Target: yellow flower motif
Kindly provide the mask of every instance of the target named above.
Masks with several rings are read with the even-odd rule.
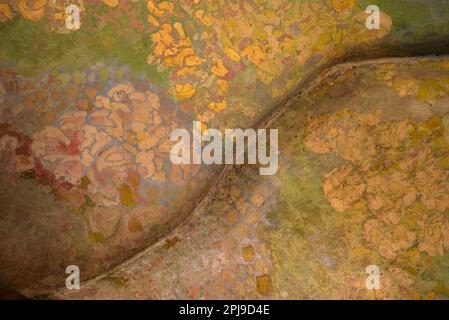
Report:
[[[172,26],[170,24],[166,23],[164,24],[163,24],[160,32],[161,38],[161,40],[164,44],[168,46],[172,44],[174,40],[173,36],[171,34],[173,30]]]
[[[161,28],[158,32],[153,33],[151,36],[152,41],[156,42],[158,45],[162,45],[162,49],[160,50],[160,54],[162,54],[165,48],[165,46],[170,46],[174,39],[171,34],[172,30],[172,27],[168,24],[163,24]]]
[[[196,74],[197,70],[195,67],[183,67],[176,72],[176,76],[181,77],[185,76],[192,75]]]
[[[182,65],[182,64],[187,56],[194,54],[194,52],[193,48],[183,48],[177,55],[166,57],[165,62],[166,65],[170,67],[173,66]]]
[[[201,21],[204,25],[210,26],[211,25],[215,22],[215,18],[214,17],[210,15],[205,13],[204,10],[197,10],[194,14],[195,18],[196,18]]]
[[[147,21],[153,25],[153,26],[157,27],[161,24],[151,15],[148,15],[147,17]]]
[[[174,5],[171,3],[167,1],[164,1],[159,4],[159,9],[161,9],[164,13],[164,14],[169,16],[173,15],[174,11]]]
[[[224,77],[228,72],[227,68],[225,67],[222,61],[222,60],[217,58],[216,60],[215,58],[215,66],[212,67],[211,70],[215,75],[220,77]]]
[[[183,100],[191,98],[196,92],[196,88],[191,84],[189,83],[185,83],[187,84],[176,84],[174,90],[174,96],[175,96],[177,100]]]
[[[236,51],[231,48],[225,48],[224,51],[231,60],[236,62],[240,61],[241,57],[240,56]]]
[[[147,8],[150,13],[158,17],[163,17],[164,13],[164,12],[157,7],[156,6],[152,0],[149,0],[147,3]]]
[[[197,56],[193,55],[186,57],[185,62],[186,65],[189,66],[196,66],[200,65],[203,61],[203,59]]]
[[[248,59],[253,63],[257,65],[259,65],[262,61],[266,59],[266,55],[259,46],[255,45],[250,45],[243,50],[241,54],[243,56],[247,56]]]
[[[187,38],[181,23],[175,22],[173,26],[167,23],[163,24],[159,30],[151,35],[152,40],[155,44],[153,51],[154,57],[159,57],[158,62],[160,66],[171,67],[180,67],[189,66],[187,67],[200,66],[204,60],[194,54],[194,50],[191,46],[191,40]],[[158,58],[149,57],[146,62],[151,64]],[[188,73],[191,71],[187,69],[182,71],[181,73]],[[172,33],[175,29],[176,33]]]
[[[227,102],[225,101],[221,102],[211,102],[208,106],[208,108],[217,112],[219,112],[223,110],[227,107]]]
[[[166,16],[172,16],[174,12],[174,6],[171,2],[165,1],[161,2],[157,7],[154,2],[155,1],[149,0],[147,3],[147,8],[150,13],[155,16],[160,18]]]
[[[351,9],[355,6],[357,0],[331,0],[332,4],[335,10],[340,13],[346,10]]]
[[[102,2],[110,7],[114,7],[118,6],[118,0],[101,0]]]
[[[45,7],[47,3],[47,0],[36,0],[32,1],[24,0],[19,0],[18,5],[19,10],[23,17],[30,20],[37,21],[44,16],[45,11]]]
[[[175,22],[173,26],[175,30],[176,30],[178,34],[180,39],[185,39],[186,37],[186,36],[185,32],[181,23],[177,22]]]
[[[0,22],[4,22],[12,19],[12,13],[10,8],[8,4],[4,3],[3,3],[1,4],[0,5]]]
[[[226,80],[218,79],[217,81],[217,85],[221,92],[226,93],[228,89],[228,82]]]

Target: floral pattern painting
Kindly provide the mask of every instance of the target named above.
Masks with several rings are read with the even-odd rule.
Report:
[[[372,299],[443,299],[449,296],[449,274],[446,270],[449,254],[449,133],[449,61],[443,57],[423,57],[448,54],[449,4],[441,0],[294,0],[0,0],[0,191],[0,289],[14,290],[28,297],[74,298],[191,299],[297,299],[301,298]],[[192,129],[192,121],[201,121],[203,133],[209,128],[275,128],[279,130],[280,170],[275,176],[261,177],[251,165],[172,164],[170,157],[172,131],[182,128]],[[67,265],[78,265],[84,280],[94,279],[75,292],[64,290]],[[378,264],[384,282],[381,290],[368,291],[364,285],[365,267]],[[368,29],[369,5],[379,7],[379,28]],[[79,27],[69,29],[70,7],[75,6]]]

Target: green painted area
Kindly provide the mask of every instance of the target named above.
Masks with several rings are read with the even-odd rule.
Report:
[[[146,58],[151,51],[153,44],[148,32],[140,32],[134,28],[130,27],[130,17],[124,14],[118,19],[108,19],[104,21],[99,21],[98,15],[114,10],[103,5],[89,5],[81,19],[82,26],[79,30],[66,34],[60,34],[47,31],[47,19],[43,18],[37,22],[30,21],[21,17],[14,18],[11,22],[0,24],[0,38],[4,41],[0,49],[0,60],[14,62],[22,75],[35,75],[45,70],[63,68],[70,72],[78,71],[99,62],[109,63],[113,61],[130,67],[136,73],[143,74],[153,83],[165,86],[168,77],[165,72],[158,72],[155,66],[151,66],[146,63]],[[147,8],[142,8],[139,19],[143,26],[147,25],[145,14]]]
[[[381,11],[385,12],[393,19],[393,34],[395,37],[409,40],[428,40],[429,37],[437,37],[446,35],[449,30],[449,7],[446,0],[358,0],[358,6],[363,9],[370,5],[377,5]]]
[[[10,61],[16,64],[20,72],[25,75],[34,75],[44,70],[63,67],[71,71],[81,70],[95,63],[116,61],[121,64],[130,66],[133,71],[143,74],[153,83],[167,87],[168,71],[159,72],[156,66],[146,64],[146,58],[151,51],[153,46],[149,32],[140,32],[135,28],[131,27],[131,19],[124,10],[120,12],[119,18],[113,18],[115,8],[110,8],[102,4],[87,4],[86,12],[82,17],[82,26],[80,30],[66,34],[48,32],[46,19],[35,22],[19,17],[0,25],[0,36],[3,41],[0,51],[0,60],[5,61]],[[375,4],[392,17],[394,26],[393,35],[399,39],[412,40],[421,40],[441,36],[449,32],[449,7],[445,0],[359,0],[358,4],[362,9],[371,4]],[[149,28],[146,19],[147,9],[144,1],[130,4],[133,9],[139,10],[140,15],[132,17],[145,28]],[[183,22],[187,31],[199,28],[191,20],[187,19]],[[112,17],[102,21],[98,18],[103,15]]]
[[[274,263],[274,289],[279,298],[300,297],[298,298],[325,297],[324,289],[328,297],[337,296],[337,292],[331,292],[336,285],[329,283],[334,281],[329,278],[329,270],[317,270],[317,259],[320,255],[315,254],[314,250],[324,249],[322,256],[330,261],[334,260],[336,254],[328,250],[338,243],[339,239],[334,227],[338,215],[325,198],[321,186],[324,175],[342,161],[331,155],[316,155],[307,150],[296,153],[290,164],[289,169],[279,172],[279,180],[281,187],[279,191],[279,200],[277,209],[268,215],[275,227],[266,233],[275,256]],[[304,148],[297,148],[298,152]],[[301,289],[305,287],[309,288],[307,290]]]

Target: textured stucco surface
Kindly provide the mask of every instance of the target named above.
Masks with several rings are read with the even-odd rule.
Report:
[[[378,297],[444,297],[446,288],[444,273],[447,215],[444,181],[444,136],[447,86],[445,60],[381,63],[336,75],[333,81],[322,79],[319,72],[339,62],[385,57],[448,53],[449,7],[445,1],[366,1],[344,0],[297,1],[270,0],[264,1],[74,1],[81,9],[81,29],[68,33],[61,12],[66,3],[58,0],[0,1],[0,107],[1,186],[0,191],[0,286],[34,295],[64,286],[66,265],[79,265],[84,280],[101,275],[164,237],[169,237],[143,259],[146,266],[124,271],[128,275],[108,277],[111,288],[91,289],[108,297],[127,295],[152,298],[249,297],[364,297],[359,289],[344,294],[337,283],[357,279],[356,268],[371,259],[405,282]],[[169,133],[176,128],[191,128],[192,120],[201,120],[207,128],[256,127],[293,94],[302,102],[290,107],[291,121],[279,119],[282,162],[289,168],[268,179],[254,175],[250,166],[226,180],[229,186],[213,197],[191,218],[188,217],[216,182],[223,167],[198,165],[175,166],[169,160]],[[439,168],[421,173],[412,165],[415,176],[392,171],[396,162],[420,154]],[[381,11],[381,30],[366,30],[366,5],[377,4]],[[376,194],[392,176],[398,179],[398,188],[385,193],[407,198],[407,207]],[[371,147],[398,140],[387,133],[401,129],[409,147],[393,146],[388,151]],[[323,83],[310,95],[299,94],[313,80]],[[365,228],[348,235],[344,225],[353,223]],[[133,277],[146,279],[137,290],[131,283]],[[414,278],[413,289],[403,289],[409,277]],[[439,194],[426,194],[424,189],[435,190],[442,184]],[[400,189],[414,186],[414,197]],[[349,178],[350,190],[338,185]],[[390,269],[396,265],[411,265],[415,267]],[[441,226],[440,233],[433,233],[433,225]],[[412,215],[401,225],[403,213]],[[260,188],[252,193],[251,182]],[[190,236],[176,234],[187,229]],[[383,233],[394,235],[387,242]],[[368,139],[365,131],[377,133]],[[166,259],[171,271],[163,269]],[[349,132],[347,136],[337,132],[341,129]],[[337,130],[336,136],[322,136]]]

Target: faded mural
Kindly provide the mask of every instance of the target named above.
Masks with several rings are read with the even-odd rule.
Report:
[[[0,242],[0,290],[10,290],[26,296],[65,299],[79,298],[178,299],[447,299],[449,295],[449,75],[449,3],[441,0],[297,0],[190,0],[168,1],[148,0],[0,0]],[[191,128],[193,121],[202,121],[202,132],[210,128],[275,128],[279,130],[279,171],[273,176],[260,176],[255,165],[175,165],[170,160],[170,133],[177,128]],[[82,281],[80,290],[65,289],[66,266],[79,265]],[[367,291],[365,267],[376,264],[381,271],[381,288]],[[366,27],[367,5],[380,7],[380,28],[371,30]],[[79,30],[67,29],[67,6],[74,4],[79,10]]]

